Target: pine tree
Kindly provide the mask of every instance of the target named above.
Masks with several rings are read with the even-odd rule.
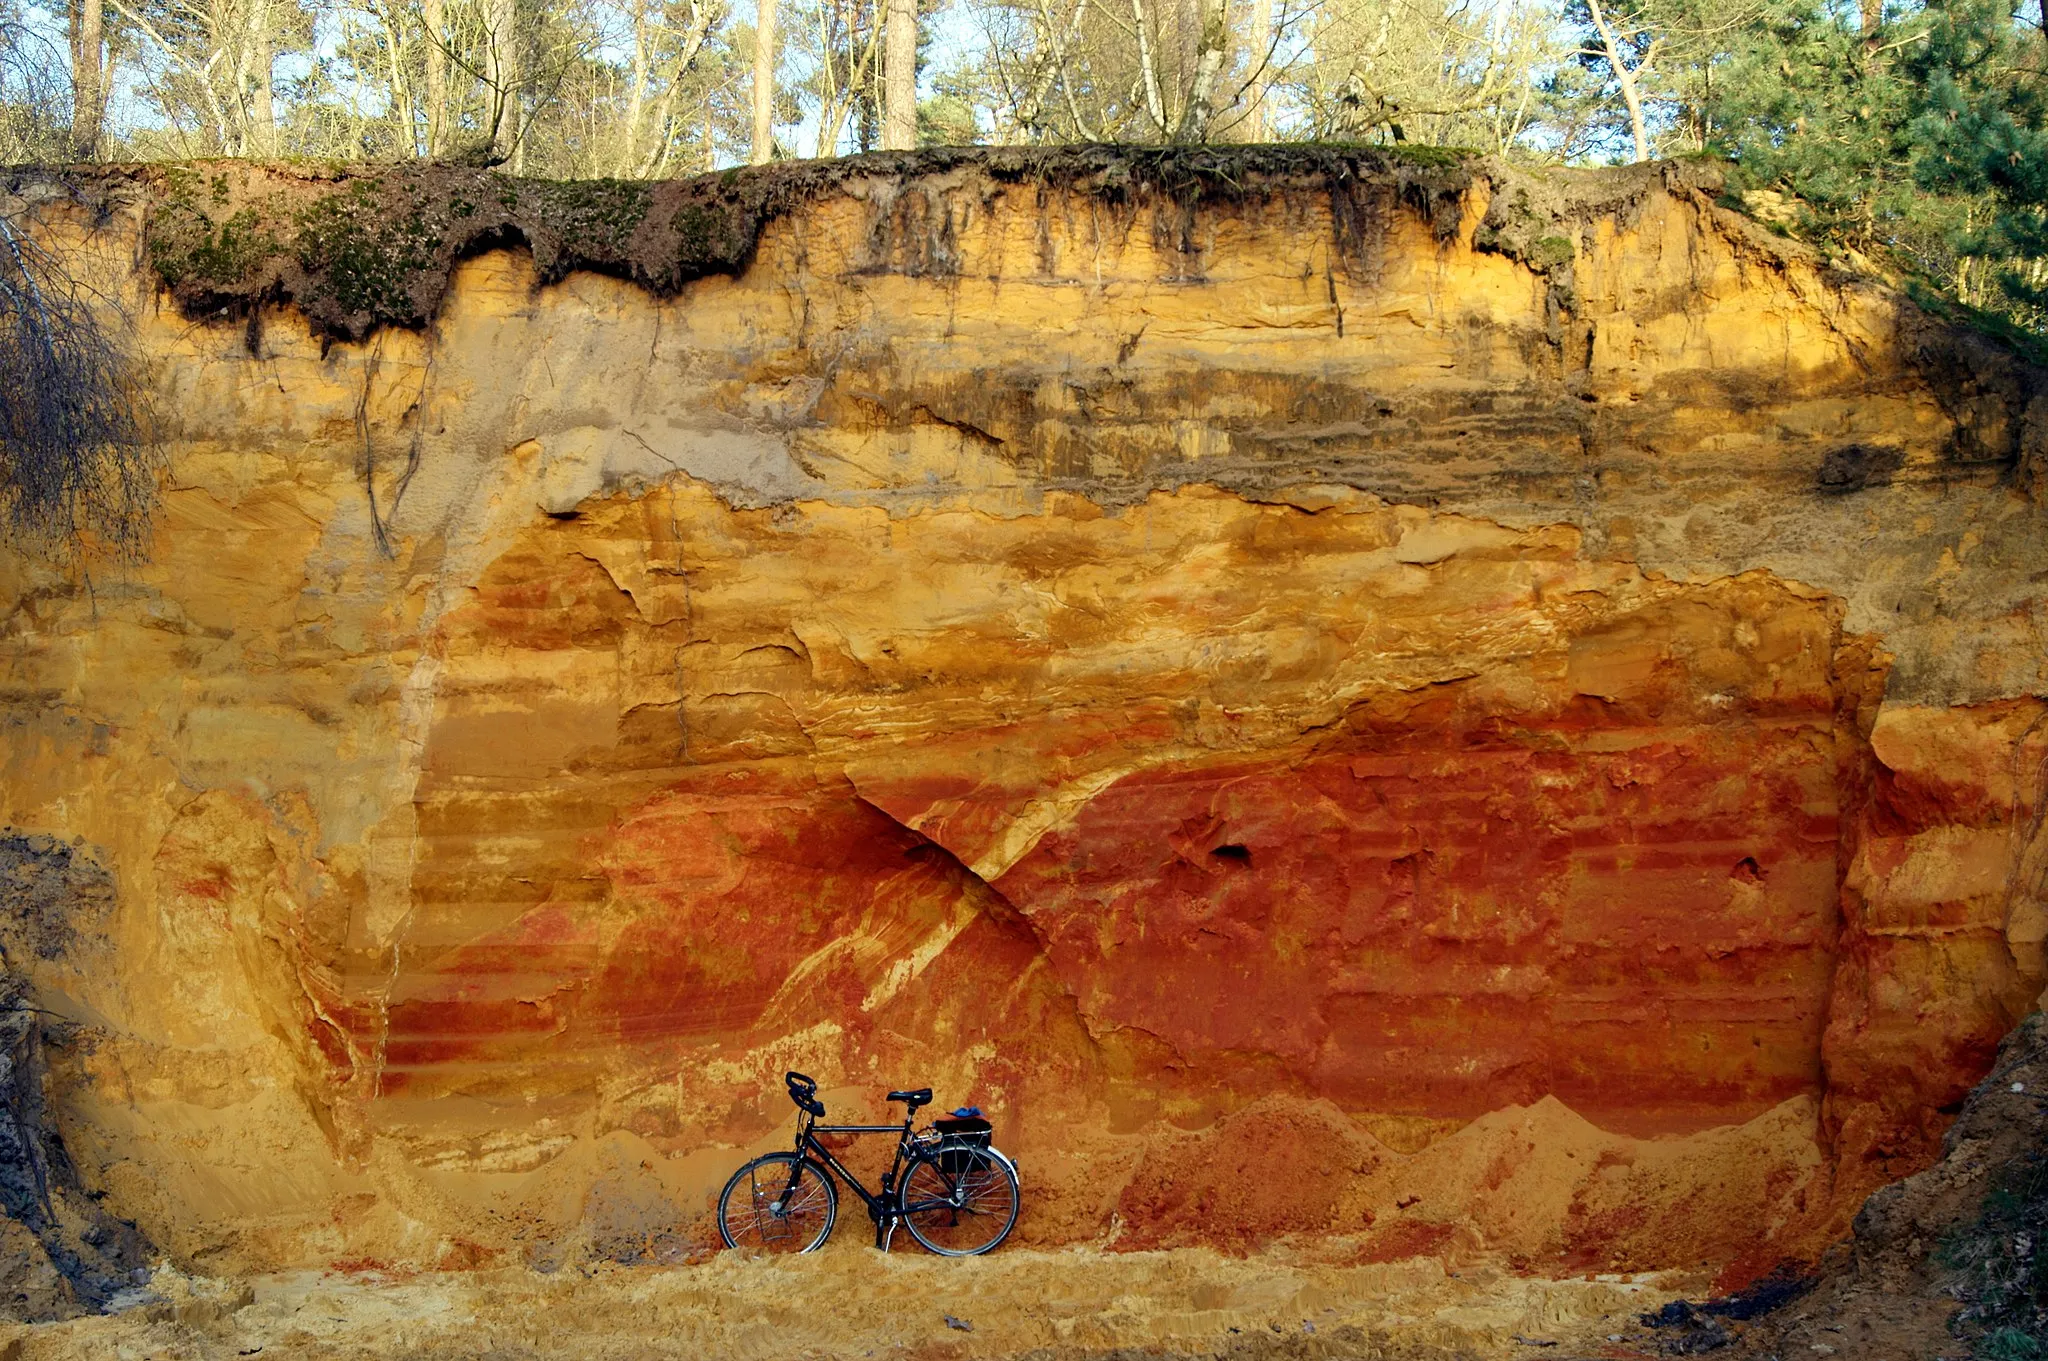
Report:
[[[1959,234],[1955,245],[1965,258],[1984,261],[2011,305],[2039,329],[2048,318],[2048,149],[2048,80],[2039,41],[2021,30],[2011,9],[1999,0],[1941,0],[1930,8],[1926,50],[1912,63],[1922,87],[1921,109],[1908,129],[1916,144],[1916,181],[1932,193],[1973,196],[1984,206],[1972,228]]]
[[[1941,206],[1924,203],[1912,180],[1910,126],[1919,97],[1899,57],[1920,40],[1918,18],[1890,24],[1861,10],[1849,15],[1822,0],[1772,0],[1757,23],[1739,37],[1718,70],[1710,111],[1716,145],[1737,163],[1744,187],[1774,188],[1796,198],[1806,234],[1823,238],[1898,244],[1941,230]]]

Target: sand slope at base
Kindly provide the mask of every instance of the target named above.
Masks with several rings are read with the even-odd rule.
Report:
[[[1531,1355],[1521,1338],[1559,1343],[1549,1356],[1614,1352],[1604,1339],[1690,1285],[1676,1274],[1563,1281],[1519,1277],[1491,1265],[1453,1266],[1429,1259],[1359,1266],[1340,1262],[1345,1245],[1335,1240],[1232,1259],[1203,1248],[1125,1254],[1007,1250],[983,1259],[947,1262],[913,1251],[879,1255],[849,1231],[815,1257],[755,1261],[724,1253],[702,1264],[537,1273],[515,1271],[428,1274],[410,1278],[306,1272],[220,1282],[160,1271],[152,1287],[164,1299],[121,1314],[0,1332],[0,1354],[23,1361],[110,1361],[114,1357],[469,1358],[921,1358],[1086,1357],[1132,1347],[1151,1355],[1294,1356]]]

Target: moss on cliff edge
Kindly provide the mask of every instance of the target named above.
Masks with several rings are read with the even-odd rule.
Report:
[[[1444,239],[1460,229],[1475,184],[1485,183],[1487,209],[1472,242],[1547,277],[1557,318],[1576,310],[1573,271],[1589,226],[1597,220],[1624,220],[1659,189],[1728,207],[1722,164],[1702,158],[1625,167],[1522,172],[1470,151],[1293,143],[1279,146],[942,148],[735,169],[674,181],[542,181],[453,166],[264,165],[239,161],[13,172],[0,178],[0,190],[32,197],[67,196],[102,205],[140,191],[152,266],[183,311],[193,317],[244,315],[259,302],[292,302],[325,334],[357,339],[382,325],[422,326],[436,314],[456,263],[492,248],[524,245],[548,281],[580,269],[615,275],[666,295],[701,277],[742,272],[768,223],[820,199],[855,195],[876,206],[875,268],[944,273],[953,265],[949,226],[918,215],[934,193],[1021,184],[1094,199],[1128,220],[1149,213],[1156,242],[1184,253],[1199,272],[1200,214],[1266,198],[1327,205],[1333,260],[1340,269],[1371,275],[1395,211],[1412,212]],[[1758,227],[1745,238],[1768,255],[1802,252]]]
[[[631,279],[663,294],[700,277],[743,270],[768,222],[814,199],[844,193],[882,194],[916,180],[1039,184],[1098,198],[1131,212],[1150,207],[1160,238],[1186,237],[1195,212],[1209,204],[1279,193],[1329,194],[1336,243],[1350,259],[1369,253],[1395,202],[1408,206],[1445,233],[1455,228],[1463,197],[1484,164],[1468,153],[1327,146],[1155,148],[949,148],[732,170],[674,182],[539,181],[450,166],[352,167],[265,166],[229,161],[134,169],[148,191],[147,240],[155,271],[189,315],[242,311],[261,301],[291,301],[327,333],[357,338],[381,325],[421,326],[435,314],[457,262],[492,247],[524,243],[548,279],[582,268]]]
[[[657,185],[616,181],[550,182],[512,179],[479,171],[431,166],[370,170],[269,167],[234,161],[137,171],[150,185],[146,233],[152,266],[183,308],[193,314],[242,309],[260,300],[292,300],[328,332],[357,337],[382,324],[420,325],[433,315],[445,293],[449,271],[459,259],[495,245],[524,242],[551,278],[577,267],[596,268],[660,285],[670,282],[638,239],[648,224]]]

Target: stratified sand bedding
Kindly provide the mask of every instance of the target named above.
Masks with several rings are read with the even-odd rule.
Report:
[[[1570,1281],[1523,1277],[1489,1265],[1449,1266],[1432,1259],[1348,1266],[1336,1241],[1233,1259],[1202,1248],[1139,1253],[1005,1250],[984,1259],[949,1262],[910,1251],[879,1255],[848,1231],[815,1258],[748,1260],[728,1252],[696,1265],[432,1274],[406,1278],[309,1272],[218,1282],[160,1269],[150,1289],[161,1299],[115,1315],[0,1331],[0,1356],[9,1361],[223,1358],[730,1358],[783,1361],[787,1358],[1077,1358],[1126,1350],[1147,1356],[1332,1357],[1634,1355],[1607,1342],[1608,1334],[1634,1330],[1638,1315],[1701,1283],[1672,1274]]]

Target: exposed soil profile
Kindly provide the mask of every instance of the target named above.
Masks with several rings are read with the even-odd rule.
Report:
[[[64,1186],[28,1234],[51,1265],[13,1312],[118,1311],[18,1333],[21,1354],[650,1354],[682,1343],[744,1355],[1623,1355],[1828,1326],[1818,1300],[1935,1298],[1946,1276],[1844,1276],[1831,1256],[1863,1216],[1863,1265],[1921,1193],[2000,1105],[1968,1101],[2048,982],[2047,382],[2025,358],[1748,221],[1700,164],[1528,180],[1469,159],[1233,150],[1154,156],[1081,150],[889,157],[651,186],[546,186],[466,170],[354,173],[223,165],[15,176],[4,184],[104,298],[121,300],[169,470],[144,559],[106,568],[0,554],[0,939],[20,1013],[9,1107]],[[987,1110],[1026,1187],[1015,1241],[985,1263],[873,1257],[852,1230],[818,1261],[758,1267],[709,1254],[708,1204],[733,1166],[789,1139],[785,1069],[813,1073],[835,1118],[879,1119],[892,1086]]]

